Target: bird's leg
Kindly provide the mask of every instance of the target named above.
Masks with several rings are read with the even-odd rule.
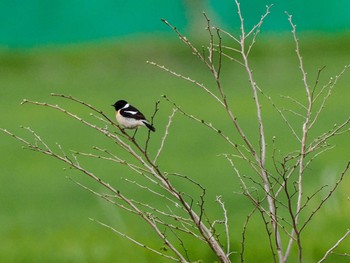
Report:
[[[134,133],[132,137],[133,141],[138,130],[137,128],[136,128]]]

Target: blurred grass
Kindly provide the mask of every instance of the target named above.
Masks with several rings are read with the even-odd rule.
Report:
[[[135,39],[117,42],[61,47],[52,47],[28,50],[0,50],[0,101],[1,105],[0,126],[27,137],[19,125],[30,126],[53,146],[58,141],[66,151],[73,149],[89,151],[92,146],[109,147],[109,142],[94,132],[54,111],[29,105],[19,106],[23,98],[61,104],[90,120],[89,112],[77,105],[49,96],[51,92],[69,94],[95,105],[112,117],[114,112],[110,105],[118,99],[126,99],[139,107],[148,117],[152,114],[155,101],[165,94],[189,113],[211,122],[231,137],[236,137],[223,112],[207,95],[194,86],[159,70],[145,63],[149,59],[212,87],[213,81],[202,66],[181,43],[162,39]],[[1,133],[0,138],[1,173],[0,180],[0,258],[2,262],[159,262],[166,261],[132,244],[108,230],[92,222],[88,218],[100,219],[141,240],[148,241],[154,234],[141,223],[129,223],[132,218],[82,190],[65,177],[70,176],[96,189],[93,183],[74,171],[63,171],[64,165],[52,159],[21,149],[20,144]],[[170,130],[170,138],[160,159],[162,169],[188,174],[200,182],[208,189],[208,206],[212,206],[212,216],[219,211],[214,201],[216,195],[222,195],[227,207],[231,209],[233,248],[238,251],[242,224],[245,216],[251,208],[247,200],[235,193],[239,191],[238,182],[221,153],[230,153],[230,149],[218,138],[198,124],[177,114]],[[259,41],[251,57],[251,62],[258,85],[282,107],[290,106],[290,102],[280,99],[279,94],[288,94],[303,100],[302,83],[293,44],[289,36],[267,36]],[[320,258],[349,227],[349,181],[347,177],[338,192],[315,218],[310,228],[304,233],[305,253],[305,262],[312,262]],[[350,61],[349,47],[350,38],[342,36],[303,36],[300,41],[305,65],[311,80],[315,80],[318,68],[327,65],[321,77],[321,84],[326,83],[329,77],[338,74]],[[253,102],[244,72],[241,68],[225,61],[222,75],[224,88],[241,124],[249,136],[256,136],[253,142],[257,144]],[[321,184],[334,183],[349,156],[349,136],[345,135],[333,141],[338,147],[316,160],[308,172],[307,189],[318,189]],[[349,115],[349,72],[339,82],[316,129],[319,134]],[[290,133],[266,99],[262,99],[269,146],[273,135],[277,136],[277,143],[284,151],[293,146]],[[253,223],[249,231],[248,243],[254,252],[247,255],[247,262],[270,262],[271,258],[266,247],[259,240],[266,240],[261,224]],[[86,162],[88,166],[122,189],[136,190],[119,178],[131,174],[125,168],[98,162]],[[155,120],[156,131],[150,151],[156,150],[172,107],[161,99],[160,111]],[[198,248],[194,254],[208,263],[216,260],[206,248]],[[338,250],[346,253],[350,243],[348,239]],[[163,247],[159,242],[150,240],[155,249]],[[139,140],[144,139],[145,131],[138,131]],[[148,197],[140,191],[136,197],[142,199]],[[337,262],[346,262],[346,258],[336,257]],[[198,47],[205,42],[199,39]]]

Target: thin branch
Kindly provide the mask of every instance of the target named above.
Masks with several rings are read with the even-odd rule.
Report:
[[[291,101],[298,105],[299,106],[306,111],[307,111],[307,107],[300,102],[294,98],[288,95],[280,95],[280,97]]]
[[[154,62],[148,61],[146,62],[149,64],[155,66],[175,76],[190,82],[196,85],[202,89],[211,96],[222,105],[224,106],[224,103],[212,92],[203,84],[199,82],[188,77],[182,75],[165,67]]]
[[[223,52],[221,53],[222,55],[223,56],[234,62],[238,63],[240,66],[244,67],[244,64],[238,60],[234,58]]]
[[[324,198],[322,200],[318,206],[312,212],[301,227],[300,229],[300,233],[302,231],[315,215],[322,207],[328,199],[332,196],[339,185],[343,180],[347,171],[349,170],[350,166],[350,162],[349,160],[345,168],[341,174],[338,180],[335,184],[333,188],[329,191],[328,195]]]
[[[156,100],[154,112],[151,117],[151,125],[155,124],[154,123],[154,119],[159,110],[159,105],[160,101],[158,100],[157,102]],[[150,140],[151,136],[151,132],[148,128],[148,132],[144,150],[146,155],[148,156],[148,147]]]
[[[324,70],[326,66],[323,66],[323,67],[319,69],[317,75],[314,86],[311,93],[312,94],[312,98],[313,97],[319,82],[322,71]]]
[[[160,20],[164,23],[176,33],[181,41],[187,45],[192,51],[194,55],[195,55],[205,64],[209,67],[210,67],[210,65],[203,56],[192,44],[188,39],[179,32],[177,28],[170,24],[167,20],[163,19]]]
[[[161,142],[160,147],[159,147],[155,157],[153,161],[155,163],[157,163],[158,157],[159,157],[161,153],[163,148],[164,148],[165,141],[169,133],[169,129],[172,123],[173,118],[177,110],[177,108],[174,108],[171,115],[170,114],[169,119],[165,129],[165,132]]]
[[[254,172],[256,172],[260,177],[261,175],[257,168],[257,164],[246,156],[243,151],[238,147],[240,146],[236,144],[231,141],[228,136],[227,136],[220,130],[214,127],[212,124],[205,121],[187,113],[181,108],[167,97],[164,94],[163,97],[168,101],[173,104],[174,107],[178,109],[180,113],[187,117],[205,125],[207,127],[219,134],[222,138],[232,146],[233,146],[238,153],[239,153],[239,157],[246,161],[250,165]],[[248,140],[245,136],[244,139]],[[248,152],[251,153],[249,150],[250,150],[249,148]]]
[[[70,177],[67,176],[68,179],[80,187],[95,195],[120,208],[127,211],[127,212],[138,215],[137,214],[134,210],[127,207],[122,204],[116,202],[111,199],[112,198],[120,199],[118,195],[113,195],[113,196],[105,194],[102,194],[95,191],[79,182]]]
[[[241,246],[241,250],[240,255],[241,263],[244,263],[244,255],[246,243],[246,233],[248,224],[251,218],[257,209],[257,208],[258,207],[254,206],[253,210],[248,214],[246,218],[243,226],[242,235]]]
[[[246,51],[245,42],[247,35],[245,30],[244,19],[242,15],[239,1],[235,0],[237,11],[240,21],[241,34],[239,43],[241,47],[241,55],[243,59],[245,66],[245,70],[247,74],[249,83],[251,87],[253,93],[253,97],[255,104],[258,126],[259,124],[259,146],[260,154],[258,155],[252,146],[248,145],[258,164],[260,169],[260,174],[265,192],[267,193],[267,200],[269,208],[270,214],[270,222],[274,232],[276,249],[280,262],[284,257],[283,253],[282,242],[277,223],[277,219],[276,208],[274,199],[272,195],[268,177],[265,167],[266,157],[266,146],[264,124],[262,116],[261,105],[259,101],[258,91],[259,89],[254,79],[250,65],[249,66],[248,55]],[[271,248],[274,254],[272,247]],[[269,10],[267,7],[267,11]]]
[[[339,133],[341,129],[345,128],[346,126],[350,124],[350,116],[349,118],[345,120],[342,124],[338,125],[335,125],[335,128],[329,131],[321,136],[317,138],[313,141],[309,145],[304,153],[307,154],[308,154],[316,150],[330,138]]]
[[[345,72],[350,66],[350,65],[346,65],[342,71],[337,75],[332,83],[333,84],[329,86],[328,92],[324,97],[322,102],[314,117],[313,121],[309,124],[309,129],[311,129],[314,124],[315,124],[319,117],[319,116],[324,108],[325,108],[325,105],[331,95],[332,92],[338,81]]]
[[[179,208],[180,206],[177,202],[171,199],[163,194],[159,193],[147,186],[142,185],[134,180],[130,180],[126,178],[122,178],[127,182],[133,184],[137,186],[142,189],[146,190],[151,193],[157,196],[158,197],[162,198],[173,204],[175,207]]]
[[[249,56],[251,50],[256,41],[256,38],[259,33],[260,33],[260,29],[266,17],[270,14],[270,10],[273,5],[273,4],[269,5],[266,5],[266,10],[264,15],[262,15],[260,21],[255,25],[253,27],[245,36],[245,38],[248,38],[252,33],[253,35],[253,37],[251,42],[247,51],[247,56]]]
[[[227,246],[226,244],[227,249],[226,254],[229,256],[231,254],[230,247],[230,237],[229,226],[228,221],[227,210],[224,203],[221,198],[221,196],[217,196],[216,199],[216,200],[220,205],[222,209],[224,214],[224,218],[223,222],[225,227],[225,231]]]
[[[265,96],[265,97],[270,103],[274,108],[280,115],[289,128],[292,133],[297,140],[297,141],[301,142],[301,141],[298,135],[293,127],[286,117],[283,112],[274,102],[271,97],[267,95],[258,87],[257,88],[261,94]]]
[[[179,262],[188,262],[183,258],[184,259],[175,258],[171,256],[164,254],[155,249],[151,248],[140,242],[121,232],[117,230],[111,226],[101,222],[101,221],[94,219],[90,218],[90,220],[103,226],[111,230],[121,236],[125,238],[133,243],[150,251],[156,254],[171,260]]]
[[[344,235],[333,245],[335,246],[332,246],[318,262],[319,263],[321,263],[326,260],[326,259],[329,255],[330,254],[339,246],[342,241],[346,239],[349,234],[350,236],[350,229],[348,229]]]
[[[293,219],[293,228],[292,237],[296,233],[297,241],[298,253],[299,261],[302,262],[302,246],[300,236],[300,229],[298,232],[297,227],[299,223],[299,215],[302,204],[303,188],[304,161],[306,154],[306,147],[309,130],[308,127],[310,122],[312,109],[313,105],[312,98],[312,94],[308,82],[307,78],[307,74],[304,68],[303,60],[300,52],[299,41],[296,35],[296,25],[293,23],[292,16],[286,12],[289,21],[292,28],[292,36],[293,36],[296,48],[295,50],[297,57],[299,61],[299,69],[300,69],[308,103],[306,117],[302,127],[302,132],[300,153],[299,164],[299,172],[297,184],[297,194],[296,208],[295,215]],[[286,260],[288,254],[285,254],[284,260]],[[292,239],[289,240],[289,246],[292,242]]]
[[[235,41],[235,42],[240,43],[240,40],[227,31],[226,31],[222,29],[220,29],[220,31]],[[240,50],[229,47],[228,48],[235,51],[239,53],[241,52]]]

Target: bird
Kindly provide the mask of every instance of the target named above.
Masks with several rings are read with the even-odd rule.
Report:
[[[149,123],[146,119],[144,115],[139,110],[128,103],[127,101],[123,100],[119,100],[112,105],[115,109],[116,119],[120,125],[121,125],[126,129],[136,129],[140,126],[145,126],[150,130],[155,133],[155,129],[154,126]],[[135,132],[136,133],[137,129]]]

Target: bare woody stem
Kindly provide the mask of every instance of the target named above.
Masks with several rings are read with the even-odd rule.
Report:
[[[167,192],[178,200],[181,204],[192,220],[194,224],[212,250],[217,255],[221,262],[229,263],[230,260],[217,240],[208,227],[204,223],[201,217],[193,210],[191,205],[186,202],[182,195],[170,182],[168,178],[164,175],[156,164],[150,160],[148,155],[135,140],[130,140],[137,148],[141,154],[140,156],[130,145],[126,143],[117,135],[88,122],[76,115],[58,106],[47,103],[37,102],[26,100],[22,103],[27,103],[50,108],[57,110],[80,122],[89,127],[98,131],[114,141],[130,154],[151,174],[157,179]],[[112,122],[103,112],[88,104],[70,96],[60,95],[55,94],[54,96],[57,96],[77,102],[91,109],[100,114],[110,122],[113,126],[118,128],[122,132],[124,131]],[[58,159],[62,160],[62,157],[47,151],[39,151],[55,157]],[[168,247],[170,244],[163,239]],[[125,136],[129,139],[127,134],[124,132]],[[149,223],[151,222],[143,218]],[[78,167],[73,167],[79,170]],[[185,260],[180,259],[185,263]],[[85,173],[82,169],[81,171]]]
[[[300,150],[299,167],[299,171],[297,184],[298,192],[295,215],[292,217],[293,223],[293,227],[292,236],[296,235],[298,250],[299,258],[299,262],[302,262],[302,247],[300,235],[298,228],[300,211],[302,206],[303,186],[304,162],[306,155],[306,149],[309,127],[309,122],[310,124],[313,103],[311,90],[307,81],[307,74],[304,68],[302,56],[301,56],[299,47],[299,43],[298,39],[296,35],[296,27],[293,23],[292,16],[287,14],[288,15],[288,19],[292,28],[292,32],[295,44],[296,44],[296,52],[299,62],[299,67],[300,69],[308,103],[306,117],[302,127],[301,146]],[[294,241],[290,238],[287,250],[289,253],[290,247]],[[284,258],[288,257],[287,253]]]
[[[180,260],[182,262],[187,262],[185,258],[182,255],[173,245],[159,229],[153,221],[153,220],[135,206],[131,200],[123,195],[119,190],[117,190],[109,184],[104,181],[91,172],[87,170],[82,167],[77,163],[73,162],[71,159],[66,156],[62,156],[54,152],[35,134],[34,134],[40,141],[45,147],[44,149],[32,144],[21,138],[7,131],[8,130],[0,129],[4,132],[13,137],[21,142],[31,150],[43,153],[43,154],[51,156],[67,164],[73,168],[85,174],[103,186],[114,194],[120,199],[129,205],[131,209],[144,219],[155,231],[157,234],[164,242],[176,255]]]
[[[277,252],[280,262],[282,262],[284,256],[283,253],[282,242],[280,234],[277,223],[278,222],[274,196],[271,190],[270,185],[266,171],[265,167],[266,157],[266,145],[265,138],[264,123],[262,117],[261,106],[259,100],[257,83],[254,80],[251,68],[250,67],[248,59],[248,55],[251,48],[246,51],[246,40],[249,35],[245,33],[244,20],[241,12],[240,3],[236,0],[235,1],[237,8],[237,12],[240,19],[241,25],[241,35],[239,40],[240,48],[240,52],[243,59],[243,63],[248,76],[249,82],[253,92],[253,96],[255,103],[258,123],[259,127],[260,149],[260,156],[256,155],[256,151],[252,151],[258,164],[260,168],[260,175],[263,182],[262,182],[264,189],[267,194],[267,199],[270,213],[271,221],[270,221],[274,232]],[[262,17],[262,21],[266,16],[269,12],[269,8],[267,6],[266,15]],[[258,23],[260,28],[262,22]]]

